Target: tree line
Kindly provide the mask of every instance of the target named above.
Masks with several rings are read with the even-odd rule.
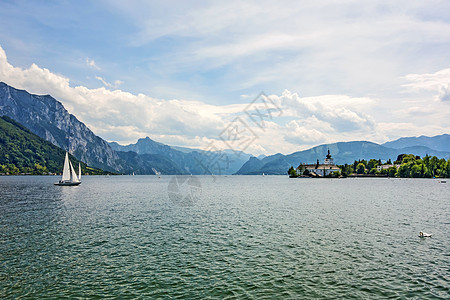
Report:
[[[416,156],[412,154],[400,154],[393,163],[390,158],[385,164],[380,159],[360,160],[355,160],[353,164],[336,165],[340,168],[340,172],[334,172],[326,177],[347,177],[355,174],[359,175],[378,176],[392,177],[411,178],[450,178],[450,159],[446,160],[443,158],[439,159],[438,157],[426,155],[425,157]],[[291,166],[288,171],[289,177],[310,176],[309,171],[303,167],[304,168],[295,168]]]
[[[379,160],[374,159],[366,160],[355,160],[353,164],[337,165],[341,170],[342,176],[348,176],[352,174],[367,174],[387,176],[391,177],[414,178],[450,178],[450,159],[446,160],[443,158],[440,159],[435,156],[426,155],[425,157],[421,158],[412,154],[402,154],[397,157],[397,160],[392,163],[390,159],[384,164]],[[384,166],[379,171],[378,166]]]

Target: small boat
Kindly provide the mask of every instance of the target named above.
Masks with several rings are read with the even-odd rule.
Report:
[[[79,175],[77,175],[73,167],[73,166],[68,157],[68,153],[66,151],[66,153],[63,170],[62,177],[60,181],[53,184],[60,186],[75,186],[80,184],[82,182],[80,181],[81,175],[81,166],[79,163]]]
[[[446,183],[446,180],[441,180],[440,183]]]
[[[158,178],[161,178],[160,174],[161,176],[161,172],[158,171],[154,168],[152,168],[152,169],[156,176],[157,174]],[[192,177],[192,174],[191,175]]]
[[[425,233],[421,231],[419,233],[419,237],[423,238],[427,237],[431,237],[433,235],[431,234]]]

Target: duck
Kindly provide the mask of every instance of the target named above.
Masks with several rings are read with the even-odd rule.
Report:
[[[419,233],[419,237],[423,238],[427,237],[431,237],[433,235],[431,234],[425,233],[421,231]]]

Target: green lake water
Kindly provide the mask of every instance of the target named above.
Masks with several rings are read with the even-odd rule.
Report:
[[[360,299],[408,298],[425,299],[450,299],[450,183],[443,184],[431,179],[290,179],[286,176],[202,176],[198,177],[146,176],[86,176],[79,187],[62,187],[52,185],[60,178],[24,176],[20,177],[0,177],[0,299],[31,298],[59,298],[205,299],[323,299],[327,298]],[[419,230],[433,234],[432,238],[418,238]]]

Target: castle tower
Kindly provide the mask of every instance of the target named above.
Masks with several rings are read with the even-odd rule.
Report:
[[[334,162],[332,157],[331,156],[329,148],[328,150],[328,154],[327,154],[325,159],[324,162],[325,165],[334,165]]]

